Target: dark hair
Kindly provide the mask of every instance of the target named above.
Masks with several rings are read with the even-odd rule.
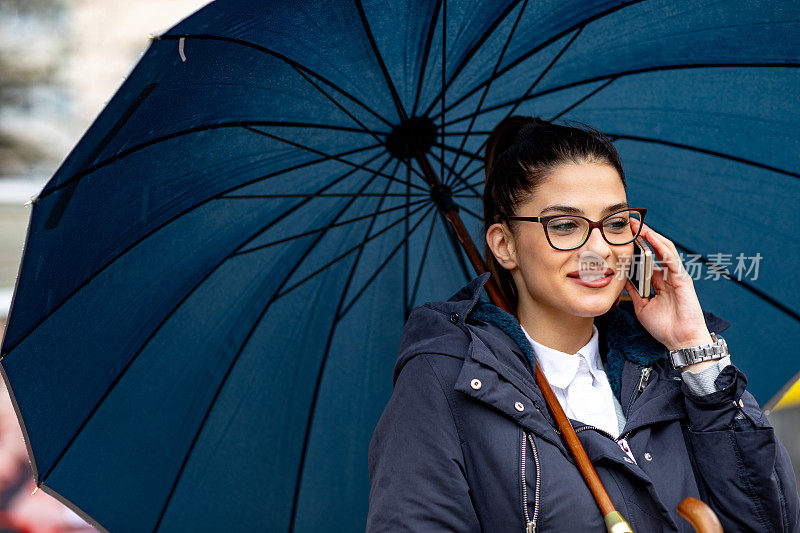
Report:
[[[611,141],[604,134],[592,127],[576,121],[566,121],[571,125],[558,125],[536,117],[515,115],[506,118],[496,125],[488,137],[485,152],[485,181],[483,197],[484,221],[484,236],[492,224],[506,221],[513,234],[517,235],[518,221],[511,221],[506,218],[516,214],[517,207],[531,198],[536,191],[559,166],[571,163],[579,164],[588,163],[608,164],[616,169],[626,190],[625,178],[619,155]],[[512,312],[516,312],[518,296],[511,273],[498,263],[487,242],[484,253],[487,266],[499,284]]]

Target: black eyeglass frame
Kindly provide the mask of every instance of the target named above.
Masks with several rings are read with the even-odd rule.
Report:
[[[551,247],[559,251],[568,251],[580,248],[586,243],[592,230],[596,227],[600,229],[602,237],[612,246],[619,246],[628,244],[636,239],[640,233],[647,209],[645,208],[625,208],[609,214],[598,221],[593,221],[584,216],[564,213],[539,217],[511,216],[507,216],[505,220],[517,220],[535,222],[541,223],[547,240]],[[567,216],[581,218],[589,223],[589,228],[582,242],[577,246],[567,249],[557,248],[551,241],[548,233],[547,226],[550,220]],[[624,243],[618,244],[611,243],[606,236],[603,230],[603,221],[610,217],[619,213],[628,211],[637,211],[640,215],[640,224],[638,230],[630,240]]]

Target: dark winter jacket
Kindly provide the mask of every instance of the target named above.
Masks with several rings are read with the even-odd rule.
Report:
[[[531,371],[532,349],[514,316],[479,300],[488,272],[474,279],[447,301],[428,303],[413,309],[406,324],[394,373],[394,391],[375,429],[369,448],[370,495],[367,531],[404,531],[513,532],[518,531],[605,532],[605,526],[599,510],[551,418]],[[666,360],[667,349],[652,337],[637,320],[630,302],[622,302],[616,309],[595,321],[599,331],[600,353],[612,388],[628,421],[619,439],[576,420],[570,420],[615,506],[637,532],[694,531],[676,512],[678,504],[689,495],[708,503],[720,519],[726,532],[747,531],[776,532],[800,531],[800,502],[789,457],[752,395],[745,390],[746,377],[734,364],[726,366],[715,382],[718,392],[696,397]],[[731,324],[719,317],[703,312],[710,331],[721,332]],[[622,449],[626,441],[633,458]],[[730,349],[735,364],[735,346]]]

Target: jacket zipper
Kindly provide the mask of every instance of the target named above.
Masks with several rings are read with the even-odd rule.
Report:
[[[616,442],[617,444],[635,464],[638,464],[627,441],[627,437],[632,431],[630,430],[622,434],[616,438],[606,431],[591,425],[586,425],[575,429],[576,434],[582,431],[591,429],[594,430]]]
[[[641,369],[640,379],[639,380],[636,389],[634,390],[628,403],[628,407],[627,412],[629,413],[633,403],[636,399],[644,390],[648,384],[652,369],[648,366]],[[557,426],[550,424],[558,435],[562,435]],[[604,433],[613,439],[611,435],[604,431],[597,428],[593,428]],[[544,418],[544,415],[534,402],[534,406]]]
[[[643,392],[647,385],[652,370],[650,366],[642,368],[641,373],[640,379],[638,383],[637,390],[637,396]]]
[[[523,512],[526,525],[526,533],[534,533],[535,531],[539,508],[540,492],[540,464],[536,447],[532,437],[523,430],[522,435],[521,460],[521,473],[523,493]],[[534,511],[532,519],[528,512],[527,484],[526,477],[526,436],[531,444],[536,471],[536,481],[534,497]]]
[[[625,417],[630,413],[630,409],[638,396],[643,392],[646,387],[648,383],[651,372],[651,367],[648,366],[641,369],[640,377],[636,388],[633,392],[630,399],[626,410],[625,411]]]
[[[537,484],[536,505],[534,513],[534,523],[528,520],[526,489],[525,478],[524,474],[525,468],[525,432],[523,431],[522,461],[523,483],[523,494],[525,501],[525,519],[528,524],[528,533],[531,533],[535,528],[535,521],[538,510],[539,466],[535,447],[531,437],[531,444],[533,448],[537,465]],[[635,464],[638,464],[627,441],[627,437],[631,432],[631,430],[623,433],[617,438],[604,430],[590,425],[586,425],[575,429],[576,434],[581,431],[592,429],[602,434],[615,441],[618,445]],[[641,369],[640,377],[636,388],[630,398],[627,411],[629,413],[632,406],[638,396],[643,392],[647,385],[652,371],[652,367],[646,366]],[[559,436],[561,432],[556,426],[552,426]],[[544,416],[536,405],[533,406]]]

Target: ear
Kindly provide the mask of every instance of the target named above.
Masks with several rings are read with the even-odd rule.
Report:
[[[511,270],[517,267],[515,247],[514,240],[509,228],[503,223],[494,223],[487,230],[486,237],[486,241],[498,263],[505,269]]]

